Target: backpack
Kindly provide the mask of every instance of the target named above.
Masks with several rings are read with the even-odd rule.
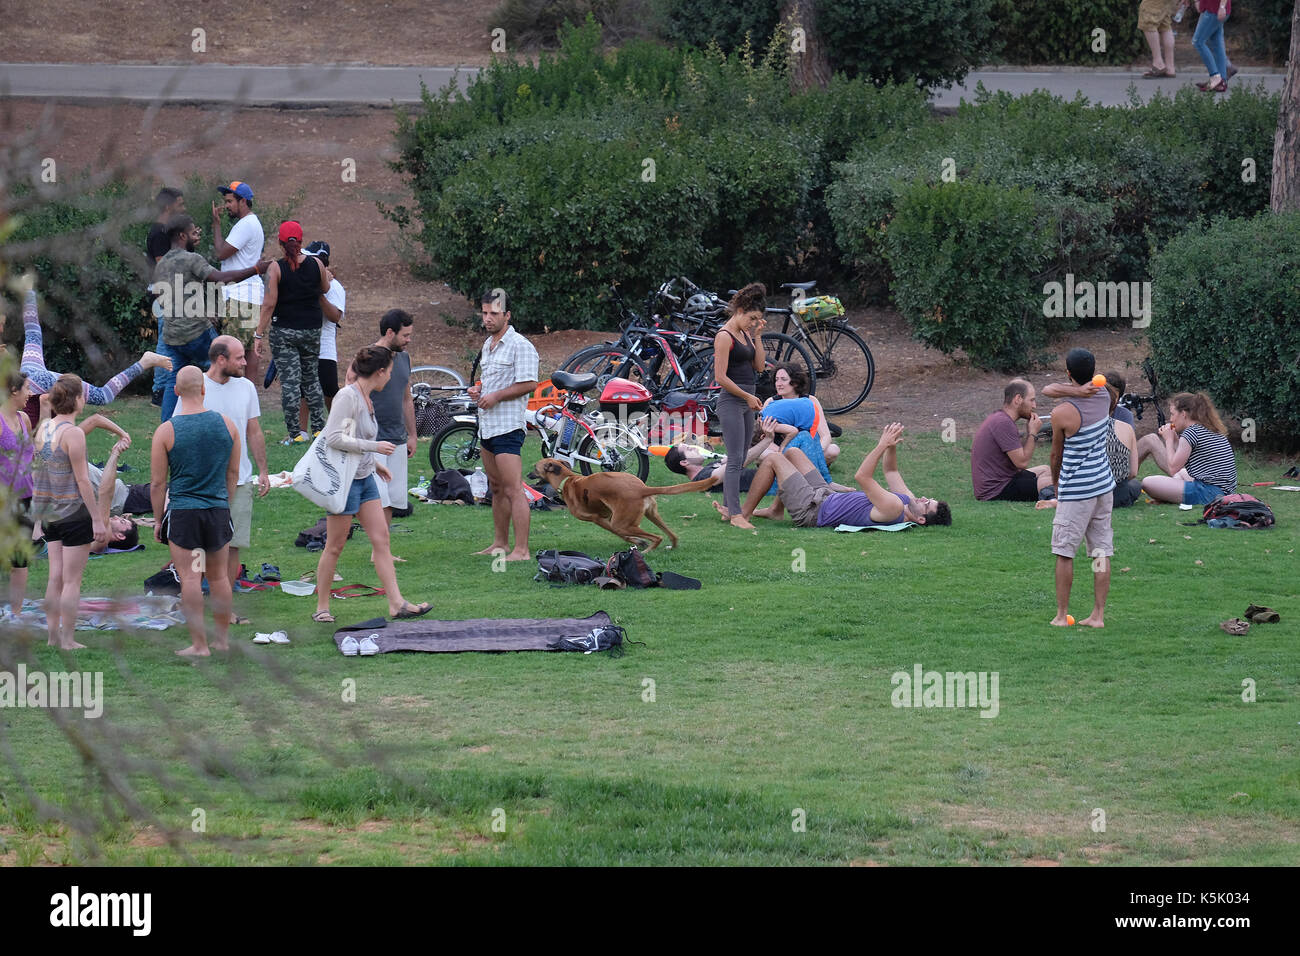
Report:
[[[550,582],[554,584],[588,584],[605,572],[605,564],[581,552],[547,549],[537,552],[538,571],[533,580]]]
[[[427,495],[430,500],[437,501],[458,500],[470,505],[476,504],[468,482],[465,476],[455,469],[446,469],[436,473],[429,487]]]
[[[547,645],[549,649],[563,651],[581,651],[585,654],[609,650],[611,657],[623,657],[625,629],[616,625],[605,625],[594,628],[588,635],[581,638],[561,638]]]
[[[311,527],[300,532],[297,536],[294,543],[296,547],[302,547],[310,551],[320,551],[324,549],[327,533],[327,519],[323,517]],[[355,522],[349,529],[348,538],[351,538],[356,527]]]
[[[602,570],[610,577],[616,578],[633,588],[646,588],[659,586],[658,576],[650,569],[641,552],[633,548],[612,555]]]
[[[1275,516],[1266,504],[1249,494],[1230,494],[1218,499],[1205,507],[1202,520],[1208,523],[1215,519],[1229,519],[1232,523],[1225,521],[1215,527],[1267,528],[1275,524]]]
[[[158,572],[145,579],[144,586],[146,594],[153,595],[172,595],[179,596],[181,592],[181,585],[179,576],[175,570],[174,564],[169,562]],[[202,594],[209,594],[209,585],[206,575],[201,580]]]

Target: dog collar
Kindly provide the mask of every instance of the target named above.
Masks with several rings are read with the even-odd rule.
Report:
[[[558,488],[557,487],[557,492],[562,495],[564,486],[567,481],[579,476],[572,474],[562,479],[560,484]]]

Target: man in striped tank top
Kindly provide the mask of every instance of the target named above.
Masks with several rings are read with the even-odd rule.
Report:
[[[1051,550],[1056,556],[1055,581],[1057,612],[1051,623],[1057,626],[1067,626],[1067,608],[1073,581],[1074,557],[1080,543],[1086,541],[1088,556],[1094,559],[1094,606],[1091,614],[1078,622],[1081,626],[1104,627],[1104,611],[1110,583],[1110,558],[1113,554],[1111,519],[1114,483],[1107,455],[1107,439],[1109,432],[1109,393],[1100,388],[1090,398],[1072,398],[1057,405],[1052,414],[1053,440],[1050,461],[1059,503],[1053,524]],[[1070,382],[1079,385],[1090,383],[1095,371],[1095,359],[1090,351],[1076,348],[1067,353],[1066,365]]]

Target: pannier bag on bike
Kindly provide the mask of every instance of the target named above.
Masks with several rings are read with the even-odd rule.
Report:
[[[838,297],[827,295],[818,295],[795,301],[791,309],[802,318],[814,320],[839,318],[845,314],[845,310]]]

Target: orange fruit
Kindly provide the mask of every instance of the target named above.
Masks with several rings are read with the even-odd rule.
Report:
[[[1101,374],[1096,374],[1092,380],[1092,385],[1098,388],[1104,388],[1107,383],[1105,376]]]

